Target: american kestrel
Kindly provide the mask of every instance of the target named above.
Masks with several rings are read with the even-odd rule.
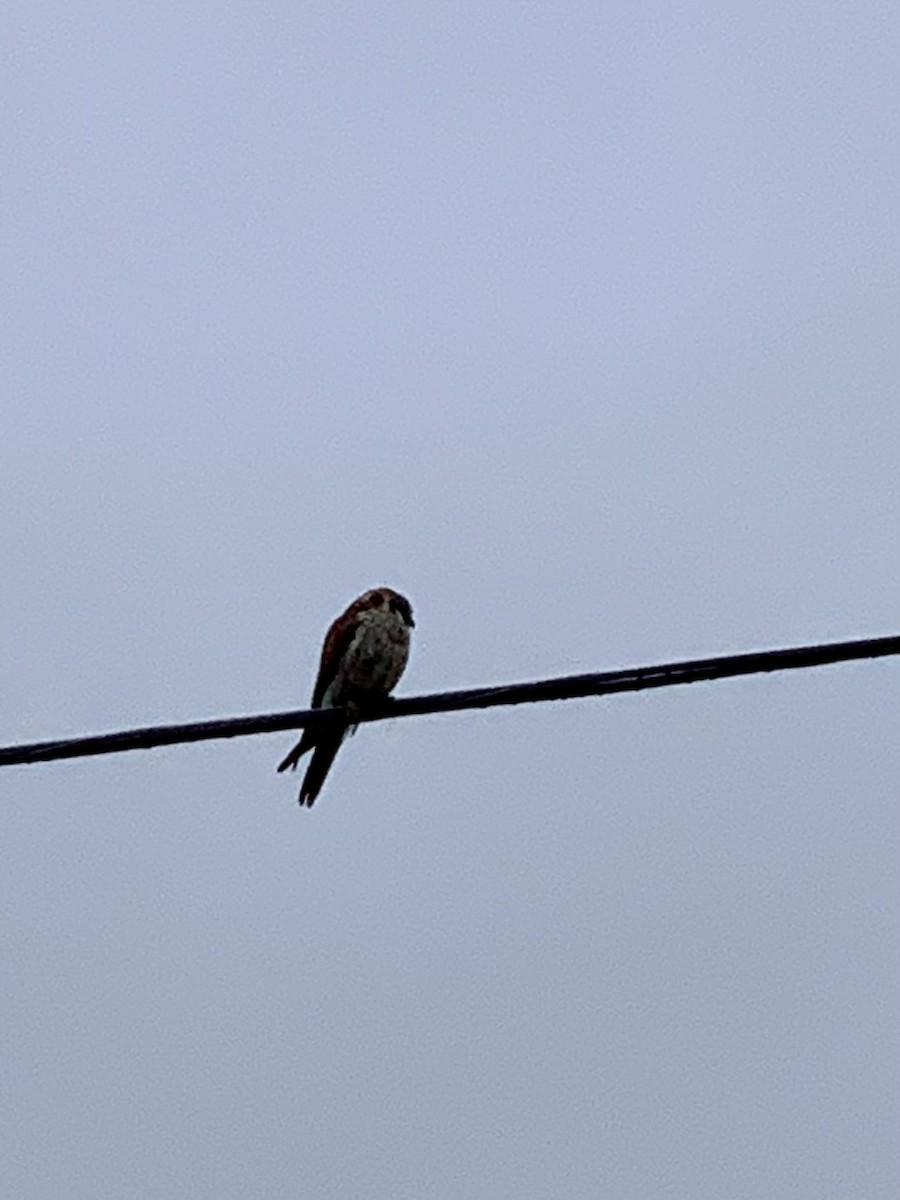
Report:
[[[367,591],[357,599],[333,622],[326,635],[311,703],[312,708],[359,707],[387,697],[400,679],[408,659],[411,629],[414,625],[411,606],[407,599],[390,588],[381,587]],[[299,804],[312,807],[344,738],[353,727],[351,722],[323,731],[304,730],[302,737],[277,768],[278,772],[296,768],[301,757],[310,749],[314,751],[300,789]]]

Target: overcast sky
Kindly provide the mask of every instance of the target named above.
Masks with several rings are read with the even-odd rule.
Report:
[[[305,706],[327,624],[359,591],[384,582],[409,595],[417,620],[406,694],[897,631],[900,587],[898,25],[893,0],[726,3],[210,3],[7,0],[0,13],[2,140],[0,551],[4,566],[0,743]],[[1,1193],[19,1199],[328,1197],[398,1200],[895,1200],[899,1189],[898,662],[885,660],[597,700],[366,726],[343,750],[314,810],[297,808],[297,778],[274,774],[291,734],[12,769],[0,773]]]

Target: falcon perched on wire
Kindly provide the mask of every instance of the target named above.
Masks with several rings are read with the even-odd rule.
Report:
[[[411,630],[414,625],[411,606],[406,598],[388,587],[370,589],[357,599],[333,622],[326,635],[311,703],[312,708],[347,707],[351,717],[354,710],[386,698],[399,681],[408,660]],[[278,766],[278,772],[296,769],[301,757],[312,748],[313,753],[300,789],[299,804],[312,807],[344,738],[354,727],[351,719],[345,724],[319,731],[305,730],[300,740]]]

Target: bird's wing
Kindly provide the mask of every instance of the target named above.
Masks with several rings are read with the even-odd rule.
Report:
[[[361,597],[347,608],[330,626],[324,640],[319,669],[312,696],[311,707],[315,709],[321,707],[329,686],[333,683],[346,653],[358,629],[359,616],[368,606]],[[320,736],[311,729],[305,729],[300,739],[277,767],[278,772],[296,768],[301,757],[320,742]],[[320,787],[340,744],[339,739],[323,769],[313,800]],[[315,761],[310,764],[303,786],[302,796],[306,788],[306,781],[313,772]]]
[[[323,646],[318,673],[312,696],[312,708],[320,708],[328,688],[334,680],[344,657],[357,631],[359,617],[365,606],[356,601],[332,623],[326,635]]]

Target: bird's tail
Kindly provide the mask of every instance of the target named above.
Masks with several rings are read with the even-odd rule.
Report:
[[[320,736],[303,780],[299,795],[299,806],[312,807],[322,787],[347,731],[343,728]]]

